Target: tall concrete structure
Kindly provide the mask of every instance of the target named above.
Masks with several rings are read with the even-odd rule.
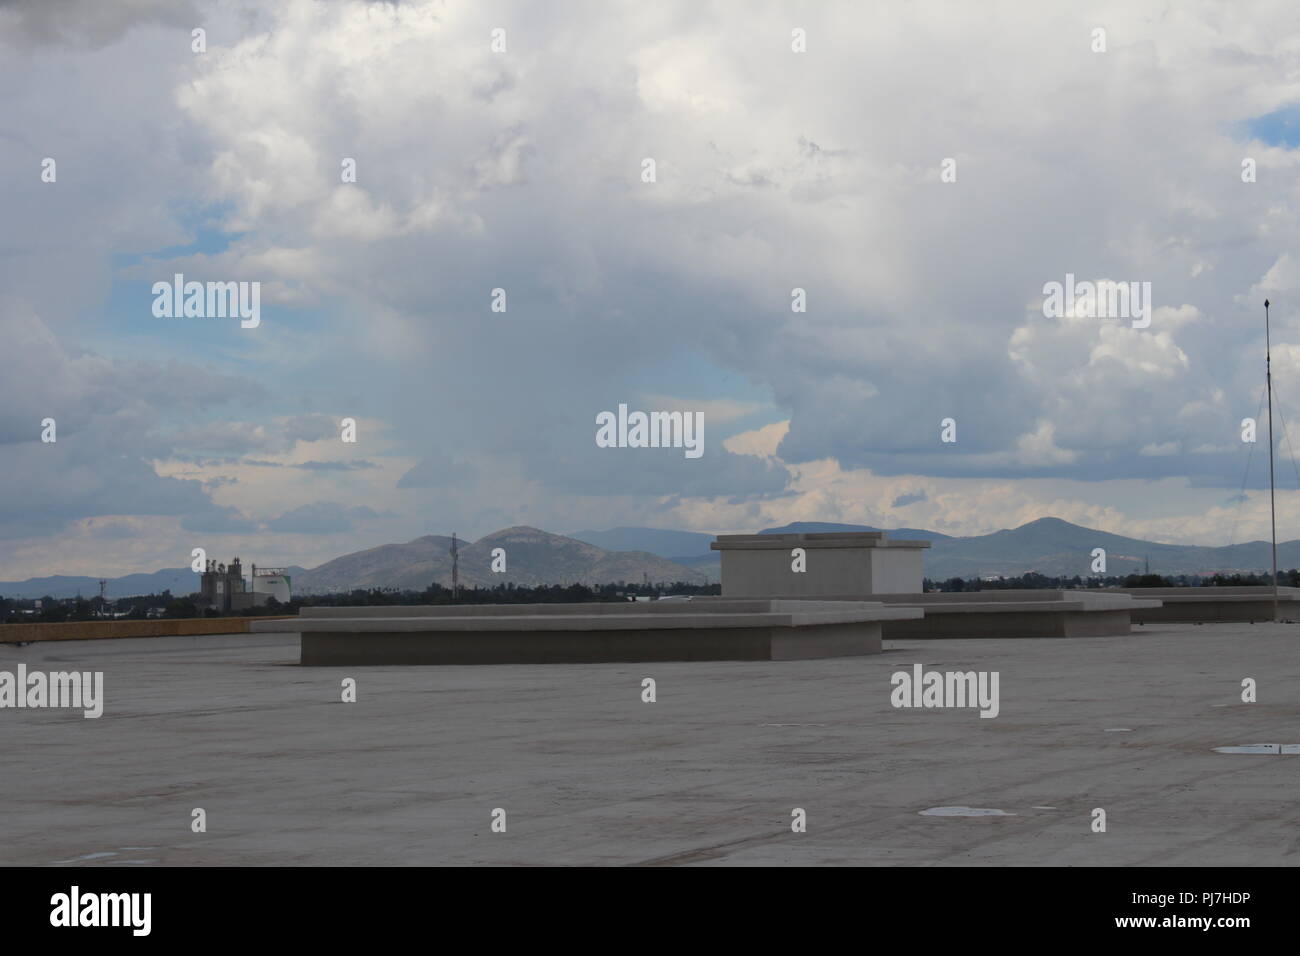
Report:
[[[227,614],[238,612],[252,607],[265,605],[272,596],[282,602],[287,602],[290,596],[289,579],[281,569],[258,569],[254,564],[252,586],[243,578],[241,560],[236,556],[229,565],[220,564],[214,560],[207,561],[207,569],[202,573],[199,600],[199,607]]]
[[[722,596],[803,598],[852,596],[862,598],[879,593],[922,592],[922,550],[931,546],[928,540],[889,540],[886,532],[838,532],[828,533],[721,535],[709,547],[721,552]]]
[[[925,612],[920,618],[882,620],[883,639],[1115,636],[1130,633],[1134,612],[1156,612],[1161,601],[1114,592],[1043,590],[1004,590],[952,593],[923,593],[922,552],[931,543],[923,540],[889,540],[886,532],[841,532],[833,533],[720,536],[710,547],[722,553],[722,600],[763,596],[773,599],[857,602],[871,599],[893,608],[911,607]],[[691,602],[703,610],[714,599],[704,598]]]

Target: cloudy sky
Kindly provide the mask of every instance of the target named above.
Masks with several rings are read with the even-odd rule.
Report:
[[[52,573],[115,574],[187,564],[193,546],[266,564],[314,564],[362,547],[453,530],[471,538],[517,523],[559,532],[628,525],[736,533],[801,519],[984,533],[1049,514],[1121,534],[1216,546],[1267,535],[1267,445],[1241,442],[1241,419],[1260,413],[1264,297],[1272,298],[1275,392],[1288,425],[1300,431],[1300,48],[1293,3],[707,3],[508,3],[189,0],[0,0],[0,580]],[[618,408],[703,412],[705,452],[596,447],[596,414]],[[1043,317],[1044,285],[1066,277],[1151,283],[1154,309],[1148,329],[1114,317]],[[156,318],[151,285],[178,273],[191,280],[261,282],[261,325],[225,318]],[[1279,537],[1300,537],[1300,481],[1281,437]],[[958,441],[940,442],[940,421],[952,417]],[[343,418],[357,420],[357,442],[340,440]],[[56,419],[57,441],[40,441],[44,418]],[[806,290],[807,311],[791,311],[793,288]],[[356,183],[342,182],[343,160],[356,161]],[[495,288],[506,290],[506,312],[490,309]]]

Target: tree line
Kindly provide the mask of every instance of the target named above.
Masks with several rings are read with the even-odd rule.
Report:
[[[1237,586],[1267,586],[1272,584],[1271,574],[1261,573],[1198,575],[1161,575],[1152,573],[1105,576],[1048,576],[1033,571],[1025,574],[991,579],[954,577],[941,581],[924,578],[924,591],[952,592],[1000,590],[1105,588],[1110,587],[1137,588]],[[1278,586],[1300,587],[1300,570],[1278,571]]]
[[[304,595],[283,603],[271,597],[266,604],[242,610],[236,616],[295,615],[301,607],[322,606],[572,603],[628,600],[680,595],[720,595],[720,584],[701,585],[684,582],[661,584],[619,582],[593,586],[580,584],[527,586],[510,583],[486,587],[462,587],[455,596],[450,588],[434,583],[425,589],[367,588],[335,593]],[[103,603],[99,597],[58,599],[48,596],[37,599],[0,598],[0,621],[7,623],[56,623],[105,619],[142,620],[152,617],[168,619],[226,616],[198,605],[197,594],[175,596],[168,590],[161,593],[118,598]]]

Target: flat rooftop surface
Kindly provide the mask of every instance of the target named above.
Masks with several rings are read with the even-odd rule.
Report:
[[[0,670],[103,670],[104,716],[85,720],[79,710],[0,709],[0,863],[37,865],[385,865],[442,864],[1295,865],[1300,859],[1300,756],[1218,754],[1215,746],[1300,742],[1300,625],[1173,624],[1135,627],[1132,636],[1110,638],[888,641],[881,656],[782,662],[302,668],[295,635],[233,635],[0,645]],[[928,669],[1000,672],[1000,715],[983,720],[974,709],[894,709],[890,674],[918,663]],[[922,816],[921,810],[951,806],[1001,810],[1008,816]],[[1258,681],[1258,704],[1240,702],[1244,677]],[[357,703],[341,703],[340,681],[357,680]],[[791,809],[807,811],[807,833],[791,833]],[[641,702],[643,676],[657,681],[657,703]],[[1091,833],[1092,809],[1105,809],[1108,833]],[[191,810],[206,810],[207,833],[191,833]],[[506,833],[491,832],[493,808],[506,810]]]

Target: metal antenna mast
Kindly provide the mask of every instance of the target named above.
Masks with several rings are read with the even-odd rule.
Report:
[[[453,595],[453,601],[458,600],[459,583],[458,566],[458,545],[456,533],[453,532],[451,549],[450,553],[452,557],[453,565],[452,569]]]
[[[1275,504],[1273,435],[1272,422],[1271,370],[1271,345],[1269,325],[1269,299],[1264,302],[1266,317],[1266,384],[1268,395],[1269,454],[1270,488],[1270,506],[1272,543],[1273,622],[1278,621],[1278,584]]]

